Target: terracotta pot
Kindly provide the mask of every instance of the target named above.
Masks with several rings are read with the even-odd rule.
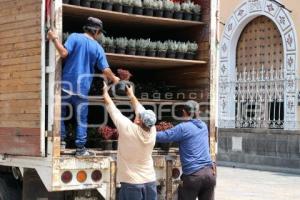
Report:
[[[192,20],[195,21],[200,21],[200,14],[193,14],[192,16]]]
[[[163,10],[154,10],[154,16],[159,17],[163,17]]]
[[[122,4],[116,3],[117,4],[113,4],[113,11],[120,12],[122,12],[123,8]]]
[[[80,6],[80,0],[70,0],[70,4]]]
[[[133,9],[133,13],[139,15],[143,15],[143,8],[141,7],[134,7]]]
[[[153,16],[153,9],[151,8],[144,8],[144,13],[143,11],[144,15],[149,16]]]
[[[179,11],[177,11],[175,12],[173,17],[175,18],[173,19],[180,19],[180,21],[183,17],[183,12]]]
[[[186,20],[192,20],[192,13],[185,12],[183,15],[183,19]]]
[[[123,5],[123,13],[127,13],[132,14],[133,12],[133,7],[128,5]]]
[[[135,55],[136,53],[136,52],[135,48],[127,48],[126,50],[126,54],[131,55]]]
[[[91,4],[90,0],[81,0],[80,5],[84,7],[90,7],[91,5]]]
[[[95,8],[100,9],[102,8],[102,2],[98,1],[91,1],[91,8]]]
[[[163,16],[166,18],[173,18],[173,15],[174,11],[166,10],[165,9]]]
[[[113,6],[114,5],[110,2],[103,2],[102,4],[102,8],[105,10],[112,10]]]

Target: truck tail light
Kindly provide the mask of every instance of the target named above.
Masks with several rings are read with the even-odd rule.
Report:
[[[101,180],[102,178],[102,174],[100,170],[94,170],[91,175],[92,180],[95,182],[97,182]]]
[[[70,171],[66,171],[62,173],[61,177],[61,181],[66,184],[70,182],[71,182],[71,181],[73,177],[72,173]]]
[[[86,181],[87,177],[87,173],[84,171],[82,170],[77,173],[77,177],[76,177],[78,182],[82,183]]]
[[[172,171],[172,178],[175,179],[179,178],[180,174],[180,170],[177,168],[173,168]]]

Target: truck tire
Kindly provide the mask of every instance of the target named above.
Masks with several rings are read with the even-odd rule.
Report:
[[[17,180],[14,179],[12,175],[8,174],[0,174],[0,200],[22,200],[22,190],[20,185]]]

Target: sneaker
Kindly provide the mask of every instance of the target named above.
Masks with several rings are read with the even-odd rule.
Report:
[[[82,148],[77,148],[76,151],[75,156],[78,157],[84,157],[95,156],[95,153],[89,151],[84,147]]]
[[[60,143],[60,146],[61,150],[65,150],[66,148],[66,142],[62,140]]]

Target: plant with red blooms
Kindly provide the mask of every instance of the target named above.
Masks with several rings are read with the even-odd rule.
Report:
[[[132,76],[132,75],[128,70],[118,69],[117,72],[119,76],[120,79],[125,81],[129,81]]]
[[[117,129],[112,128],[108,126],[101,126],[103,127],[99,127],[98,131],[101,136],[106,140],[117,140],[118,138],[118,133]]]
[[[164,131],[173,127],[174,127],[172,123],[163,121],[161,122],[159,122],[156,126],[157,131]]]

